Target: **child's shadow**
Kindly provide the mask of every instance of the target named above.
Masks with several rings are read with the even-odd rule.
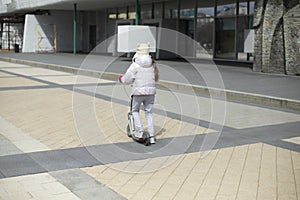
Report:
[[[164,134],[166,131],[166,129],[164,127],[154,126],[155,134],[155,136],[159,136]]]

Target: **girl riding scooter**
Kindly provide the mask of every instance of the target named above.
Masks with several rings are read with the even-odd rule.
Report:
[[[152,115],[152,110],[154,103],[155,99],[156,89],[155,82],[158,81],[158,71],[156,65],[154,61],[149,54],[150,44],[137,44],[137,51],[133,58],[133,61],[124,76],[120,76],[119,79],[120,82],[126,84],[133,84],[132,89],[132,113],[134,120],[136,131],[133,135],[137,138],[143,138],[144,129],[140,119],[139,111],[140,109],[140,105],[143,104],[146,119],[148,128],[148,132],[150,137],[150,143],[153,144],[155,143],[154,132],[154,127]]]

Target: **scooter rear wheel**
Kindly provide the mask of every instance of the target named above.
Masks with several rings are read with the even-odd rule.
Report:
[[[150,136],[148,132],[144,132],[143,135],[143,143],[145,146],[149,146],[150,144]]]

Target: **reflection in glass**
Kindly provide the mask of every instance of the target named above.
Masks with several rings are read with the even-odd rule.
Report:
[[[185,0],[184,3],[181,4],[180,11],[180,31],[185,34],[192,38],[194,38],[194,25],[195,17],[194,19],[195,11],[195,1],[193,0]]]
[[[107,12],[108,19],[112,19],[112,20],[117,18],[116,9],[108,9]]]
[[[214,0],[198,0],[198,10],[197,8],[198,17],[213,17],[214,15]]]
[[[218,58],[220,58],[235,59],[235,18],[218,18],[220,19],[216,19],[216,40],[215,45],[216,43],[216,49],[215,56]]]
[[[139,18],[144,19],[151,19],[152,17],[152,4],[142,4],[141,7],[141,12],[140,10],[141,17]]]
[[[154,18],[157,19],[162,19],[162,16],[163,6],[161,2],[159,3],[155,3],[154,6]]]
[[[213,38],[214,22],[214,18],[198,18],[197,21],[197,35],[196,39],[198,43],[199,41],[199,48],[197,48],[196,57],[207,57],[212,58],[213,54]],[[203,53],[203,49],[206,51],[205,53],[204,51]],[[206,54],[206,52],[208,53],[209,55]],[[201,48],[200,46],[201,44]]]
[[[180,18],[182,18],[189,19],[194,18],[194,13],[195,13],[194,9],[195,5],[195,1],[193,0],[185,0],[183,4],[183,1],[181,1],[182,3],[181,2],[180,13]]]
[[[177,18],[178,16],[177,1],[168,1],[170,2],[165,2],[165,18]]]
[[[181,9],[180,12],[180,18],[193,18],[194,16],[194,9]]]
[[[118,11],[118,19],[127,19],[127,12],[126,8],[119,8]]]
[[[130,6],[129,8],[128,15],[128,19],[135,19],[136,17],[135,7],[134,6]]]
[[[240,16],[242,17],[238,17],[238,28],[237,33],[238,31],[237,40],[237,44],[238,60],[243,60],[245,61],[250,59],[250,55],[249,53],[245,53],[244,51],[245,45],[244,47],[245,39],[245,31],[249,29],[251,29],[252,25],[252,21],[253,17],[251,16],[252,17],[244,16]]]
[[[236,3],[232,3],[230,4],[218,5],[217,8],[217,16],[226,16],[235,15],[236,13]],[[223,2],[222,0],[221,2]]]
[[[255,2],[253,1],[251,1],[249,7],[249,14],[254,14],[254,10]]]
[[[240,2],[239,5],[239,15],[247,15],[248,13],[248,3],[246,2]]]

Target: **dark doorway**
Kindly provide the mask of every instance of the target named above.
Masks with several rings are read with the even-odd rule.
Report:
[[[92,51],[96,46],[96,25],[90,25],[89,28],[89,50]]]

